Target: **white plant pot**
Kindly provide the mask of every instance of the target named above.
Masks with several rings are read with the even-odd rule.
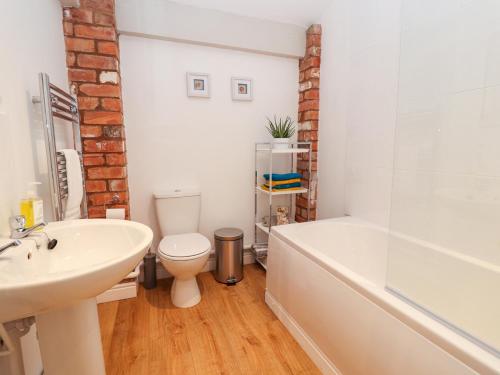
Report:
[[[278,149],[285,149],[289,148],[290,139],[288,138],[273,138],[273,148]]]

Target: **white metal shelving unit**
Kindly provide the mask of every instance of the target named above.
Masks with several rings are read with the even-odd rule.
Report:
[[[280,191],[276,188],[273,192],[272,185],[272,174],[277,172],[273,171],[273,156],[286,155],[290,156],[290,164],[288,172],[292,173],[297,171],[297,154],[308,153],[308,188],[311,184],[311,166],[312,146],[310,142],[297,142],[295,143],[290,143],[288,149],[281,149],[273,148],[273,143],[255,143],[255,177],[254,181],[255,189],[254,207],[255,211],[254,219],[255,227],[254,242],[252,249],[258,263],[267,270],[266,262],[267,258],[268,236],[271,232],[273,211],[273,197],[278,196],[289,196],[289,203],[288,203],[290,218],[294,213],[294,199],[297,194],[307,194],[307,219],[310,220],[310,190],[305,187],[300,189],[287,191]],[[269,215],[269,222],[266,226],[259,220],[258,199],[259,193],[268,197]],[[268,161],[267,170],[263,172],[259,173],[258,166],[258,153],[267,154]],[[264,173],[270,173],[270,190],[268,191],[262,188],[259,183],[259,177]],[[259,241],[259,233],[263,233],[266,237],[266,241]],[[282,171],[278,171],[277,173],[285,173]],[[289,222],[293,222],[292,218]]]

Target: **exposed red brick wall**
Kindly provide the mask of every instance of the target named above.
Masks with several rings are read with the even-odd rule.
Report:
[[[80,0],[80,8],[67,8],[63,10],[63,28],[65,39],[67,58],[68,75],[71,86],[78,98],[81,121],[81,132],[86,183],[89,218],[105,217],[105,208],[124,207],[129,218],[129,200],[126,161],[125,139],[123,120],[119,66],[119,49],[115,24],[115,7],[114,0]]]
[[[310,212],[310,220],[316,220],[316,207],[317,173],[318,169],[317,160],[318,145],[319,111],[320,107],[319,94],[321,51],[321,25],[311,25],[307,31],[307,39],[305,55],[299,62],[299,95],[298,124],[298,141],[305,141],[312,142],[311,187],[309,183],[308,166],[309,162],[308,155],[304,154],[298,154],[298,172],[304,176],[303,185],[307,187],[311,190]],[[295,220],[299,222],[307,221],[307,194],[302,194],[296,196],[296,209]]]

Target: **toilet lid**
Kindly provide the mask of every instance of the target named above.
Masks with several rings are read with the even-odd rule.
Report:
[[[173,257],[192,257],[204,253],[209,250],[211,247],[209,240],[199,233],[188,233],[186,234],[170,235],[163,238],[159,245],[159,252],[166,256]]]

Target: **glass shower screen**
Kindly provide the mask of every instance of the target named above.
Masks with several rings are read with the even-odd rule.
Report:
[[[394,170],[387,277],[387,289],[422,309],[500,357],[500,1],[418,0],[402,0],[402,15],[398,110],[394,156]]]

